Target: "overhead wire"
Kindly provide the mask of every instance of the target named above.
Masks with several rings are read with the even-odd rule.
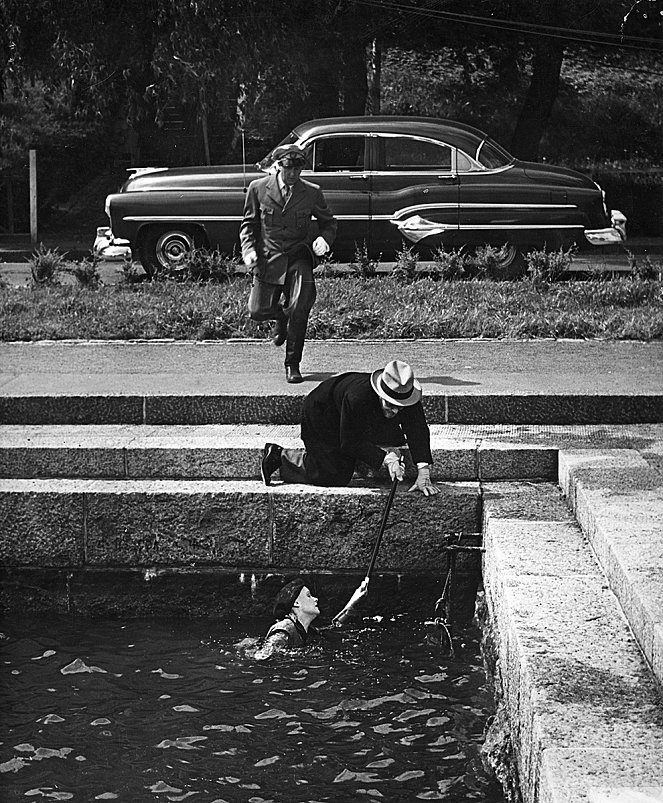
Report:
[[[591,30],[578,30],[570,28],[507,20],[497,18],[449,12],[432,8],[423,8],[406,4],[392,0],[352,0],[355,4],[385,10],[391,10],[413,15],[501,30],[578,42],[585,44],[607,45],[638,50],[649,50],[663,52],[663,43],[657,39],[648,37],[638,37]]]

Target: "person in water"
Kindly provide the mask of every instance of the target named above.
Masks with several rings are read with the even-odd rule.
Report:
[[[275,653],[281,650],[302,647],[308,643],[310,635],[318,635],[319,631],[311,626],[312,622],[319,616],[318,598],[313,595],[302,578],[296,578],[284,586],[276,596],[273,607],[273,613],[276,621],[270,628],[263,643],[254,656],[256,660],[265,660]]]

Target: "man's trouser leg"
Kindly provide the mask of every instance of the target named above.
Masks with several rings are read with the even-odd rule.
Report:
[[[248,301],[248,309],[251,319],[256,321],[277,320],[283,319],[284,313],[279,301],[284,288],[280,285],[269,284],[254,277]]]
[[[328,450],[320,451],[314,447],[313,451],[299,448],[295,449],[283,448],[281,454],[280,477],[284,483],[299,483],[330,487],[344,487],[351,481],[354,469],[354,461],[342,456],[337,450]]]
[[[309,313],[315,301],[316,293],[311,257],[307,254],[303,256],[292,257],[287,269],[286,282],[284,289],[284,312],[288,320],[285,362],[286,366],[299,366],[302,356]]]
[[[283,448],[281,452],[280,478],[286,483],[296,483],[311,484],[307,478],[304,461],[305,449]]]

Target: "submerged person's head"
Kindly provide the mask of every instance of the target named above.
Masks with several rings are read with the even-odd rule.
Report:
[[[273,611],[276,621],[292,616],[303,623],[309,623],[319,615],[318,599],[312,595],[303,578],[296,578],[285,585],[278,593],[274,601]]]

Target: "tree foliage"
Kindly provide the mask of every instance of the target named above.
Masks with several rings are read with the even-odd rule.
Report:
[[[166,111],[173,103],[189,110],[206,139],[209,119],[222,122],[215,135],[217,152],[227,154],[237,145],[239,128],[273,143],[300,121],[318,116],[362,113],[367,99],[366,50],[375,41],[421,52],[443,49],[454,54],[453,70],[461,69],[469,87],[490,73],[495,86],[486,89],[504,94],[512,122],[512,151],[524,158],[536,158],[559,95],[562,64],[568,47],[650,47],[661,34],[663,0],[467,0],[315,0],[154,0],[4,0],[0,5],[0,154],[0,170],[9,170],[27,144],[59,134],[77,139],[86,126],[91,138],[104,137],[110,150],[127,127],[149,133],[165,121]]]

